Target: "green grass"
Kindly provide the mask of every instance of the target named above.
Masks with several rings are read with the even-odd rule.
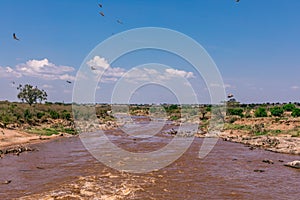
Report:
[[[264,132],[255,132],[254,135],[257,136],[267,135],[269,133],[266,131],[262,131]]]
[[[28,130],[27,131],[27,132],[35,134],[48,136],[55,135],[59,134],[59,131],[55,130],[57,129],[49,128],[41,128],[43,129],[36,128],[32,128]]]
[[[49,136],[54,135],[58,135],[60,133],[66,133],[74,135],[76,134],[76,130],[75,130],[72,128],[63,128],[57,127],[59,128],[31,128],[26,131],[29,133],[40,135]]]

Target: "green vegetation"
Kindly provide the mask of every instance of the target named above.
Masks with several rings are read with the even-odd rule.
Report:
[[[13,103],[6,101],[2,101],[0,104],[0,125],[7,128],[12,127],[17,128],[21,128],[29,126],[32,127],[41,125],[45,124],[62,123],[64,119],[69,124],[73,124],[72,113],[72,109],[71,105],[67,105],[61,104],[63,105],[51,104],[35,104],[33,107],[28,104],[22,103]],[[53,120],[61,120],[56,122]],[[58,130],[62,132],[64,131]]]
[[[231,115],[236,115],[242,117],[244,116],[243,113],[244,112],[242,108],[229,108],[227,111],[228,114]]]
[[[239,104],[236,102],[229,106],[225,116],[225,109],[219,106],[203,105],[177,105],[163,104],[158,106],[154,105],[130,105],[129,107],[114,105],[114,112],[128,112],[132,115],[148,115],[157,116],[161,113],[169,119],[175,121],[181,119],[183,120],[192,118],[196,120],[200,120],[199,128],[204,131],[208,129],[211,117],[214,116],[218,120],[225,123],[224,129],[229,130],[243,130],[255,135],[263,135],[268,134],[272,135],[281,134],[289,134],[298,137],[300,133],[298,129],[292,130],[274,130],[266,123],[266,128],[262,125],[244,125],[242,122],[253,119],[254,124],[261,121],[256,117],[268,117],[267,113],[269,112],[277,118],[269,119],[274,123],[281,123],[294,117],[300,117],[300,108],[298,103],[281,105],[279,104]],[[76,109],[73,109],[71,104],[45,102],[45,104],[35,103],[31,105],[28,103],[14,103],[3,100],[0,104],[0,127],[26,129],[32,133],[47,135],[56,134],[64,132],[66,133],[75,134],[74,119],[79,119],[88,121],[93,120],[104,123],[115,120],[112,112],[111,114],[111,105],[106,104],[88,105],[74,105]],[[261,123],[265,123],[266,119],[262,119]]]
[[[31,128],[26,131],[30,133],[37,134],[47,136],[55,135],[59,134],[59,131],[53,128]]]
[[[293,117],[300,117],[300,108],[294,108],[291,114]]]
[[[279,117],[281,117],[283,115],[284,111],[285,110],[281,107],[277,106],[270,108],[270,113],[271,111],[272,116]]]
[[[267,117],[267,113],[265,108],[264,107],[260,107],[255,111],[255,115],[254,113],[255,117]]]
[[[290,104],[285,104],[283,107],[284,111],[292,111],[296,108],[295,104],[294,104],[288,103]]]
[[[254,136],[260,136],[268,134],[267,133],[267,131],[262,131],[264,132],[257,132],[253,133],[256,135]]]
[[[265,135],[269,132],[265,129],[265,125],[262,123],[258,124],[255,124],[255,125],[251,127],[251,131],[250,132],[255,135],[257,136],[264,135]]]

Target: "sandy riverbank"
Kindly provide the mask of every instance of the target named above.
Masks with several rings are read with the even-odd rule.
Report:
[[[57,135],[45,136],[39,136],[41,135],[27,133],[21,130],[0,129],[0,159],[5,156],[3,155],[5,154],[14,153],[17,155],[25,151],[31,151],[36,150],[30,147],[33,144],[45,142],[61,137],[71,137],[72,135],[65,133]]]

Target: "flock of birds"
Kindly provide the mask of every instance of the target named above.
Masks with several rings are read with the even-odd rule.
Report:
[[[16,33],[13,33],[13,39],[19,41],[21,40],[17,37]],[[123,24],[123,22],[119,19],[118,19],[115,21],[119,24]],[[103,11],[100,11],[99,13],[103,18],[105,15]],[[100,7],[101,10],[103,8],[103,4],[99,3],[98,2],[98,6]],[[68,80],[66,82],[69,84],[73,83],[72,82]],[[92,66],[91,69],[92,70],[96,70],[96,68]],[[237,3],[241,1],[239,0],[235,0]],[[14,80],[13,82],[12,82],[14,86],[15,84]],[[230,98],[229,96],[228,98]]]
[[[100,11],[99,13],[103,18],[105,16],[104,12]],[[116,22],[120,24],[124,24],[123,23],[121,20],[117,19]],[[101,3],[98,3],[98,5],[102,10],[103,6]]]

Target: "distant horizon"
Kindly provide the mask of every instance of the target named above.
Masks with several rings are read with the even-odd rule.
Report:
[[[79,105],[94,105],[92,104],[99,105],[212,105],[214,104],[206,103],[191,104],[169,103],[119,103],[99,102],[94,102],[96,103],[90,102],[92,103],[82,103]],[[262,105],[268,105],[272,104],[277,105],[282,105],[291,103],[292,104],[296,104],[300,105],[300,101],[298,102],[288,101],[290,102],[256,102],[248,103],[236,101],[241,105],[249,105],[253,104]],[[41,103],[42,104],[48,104],[46,103],[55,104],[77,104],[79,103],[72,102],[68,102],[50,101],[46,101]],[[26,104],[26,102],[19,101],[15,101],[5,100],[0,99],[0,102],[20,103],[22,103]],[[39,102],[38,104],[40,104]]]

